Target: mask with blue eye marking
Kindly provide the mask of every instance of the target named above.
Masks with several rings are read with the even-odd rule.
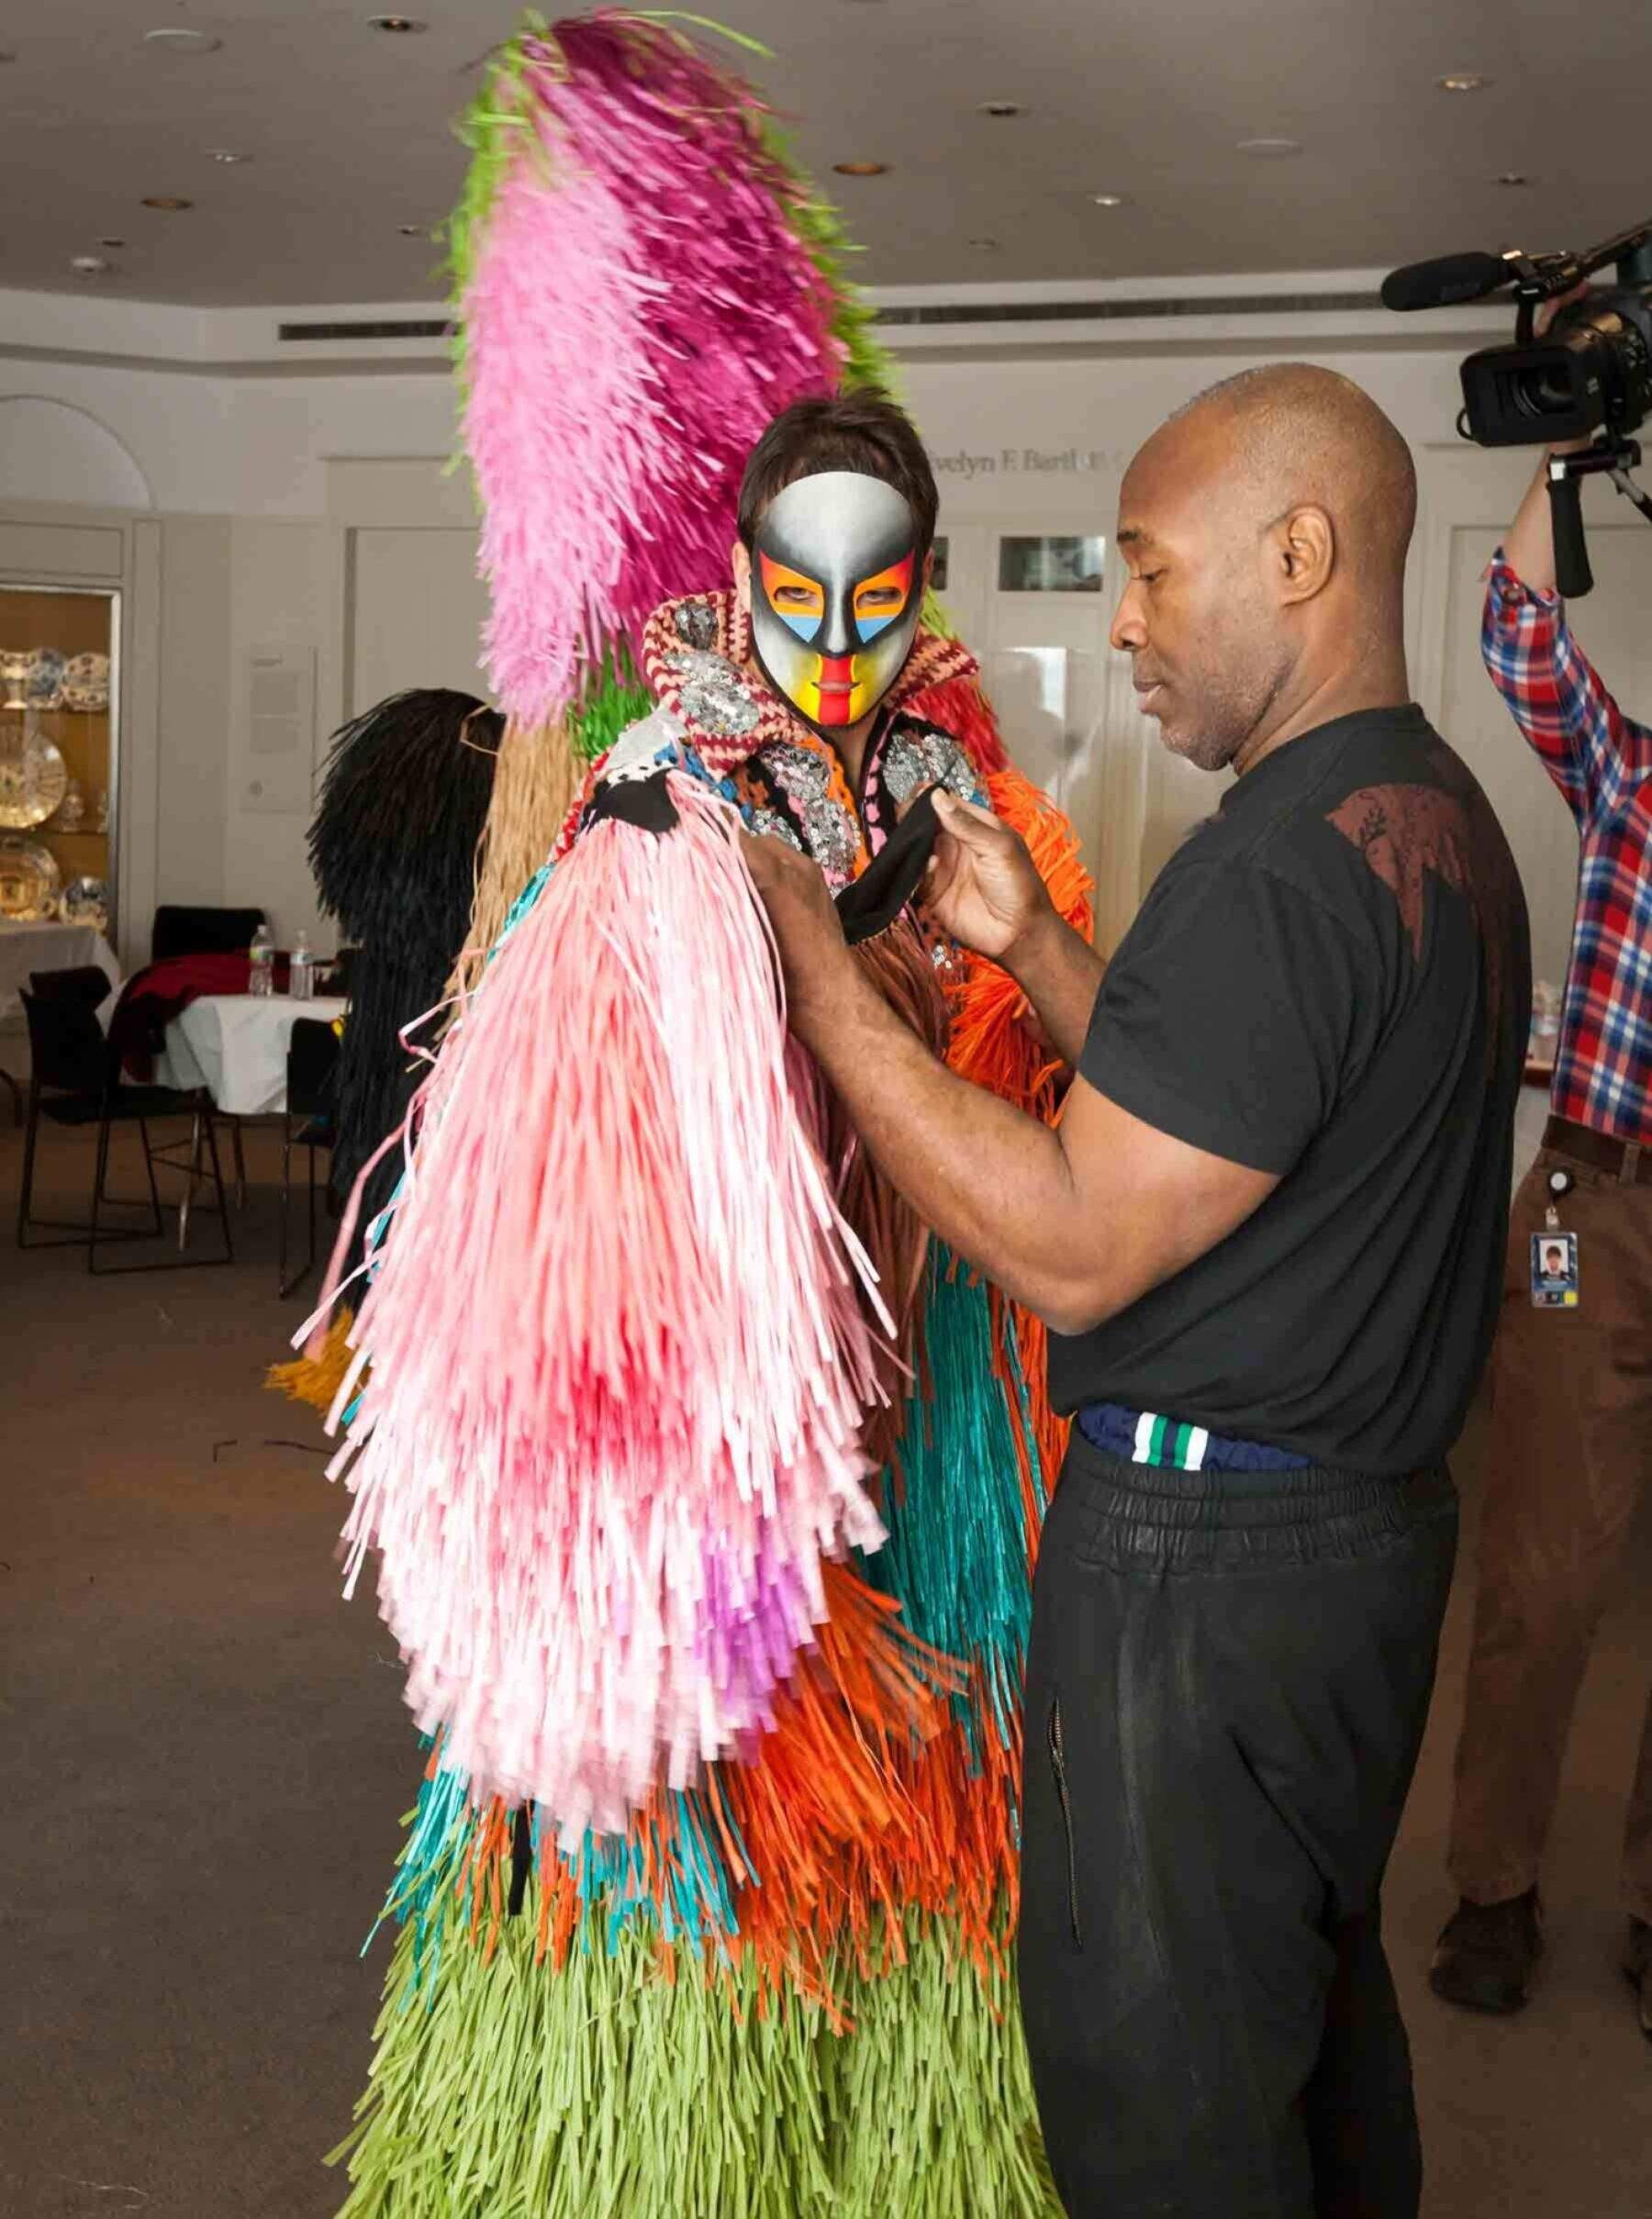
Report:
[[[784,489],[765,510],[753,538],[751,589],[753,648],[764,674],[811,727],[823,731],[853,726],[867,715],[890,688],[911,652],[921,616],[923,580],[917,521],[906,499],[883,479],[840,470],[804,476]]]

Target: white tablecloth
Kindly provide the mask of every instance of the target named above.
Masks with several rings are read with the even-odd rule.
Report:
[[[104,970],[113,987],[117,988],[121,979],[117,957],[96,927],[91,924],[0,919],[0,1018],[21,1012],[18,990],[28,985],[30,973],[96,965]]]
[[[229,1116],[255,1116],[280,1113],[285,1108],[287,1048],[293,1024],[301,1018],[329,1021],[343,1015],[347,1005],[343,998],[319,997],[299,1001],[286,996],[200,996],[166,1026],[163,1053],[156,1060],[155,1083],[181,1088],[206,1087],[218,1110]]]

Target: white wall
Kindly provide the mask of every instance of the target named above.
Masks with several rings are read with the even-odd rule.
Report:
[[[314,675],[312,764],[340,721],[399,683],[474,686],[475,635],[484,601],[469,568],[474,508],[465,474],[444,475],[455,432],[452,380],[430,370],[285,376],[0,360],[0,421],[7,392],[57,399],[106,425],[150,488],[159,520],[159,725],[153,875],[156,898],[261,901],[285,936],[318,926],[303,845],[307,808],[252,805],[248,659],[262,648],[308,659]],[[1167,411],[1213,379],[1267,356],[1227,348],[1202,355],[1167,349],[1050,359],[910,360],[904,389],[938,465],[944,528],[988,549],[1002,529],[1110,530],[1128,457]],[[1458,401],[1455,352],[1340,346],[1320,352],[1370,390],[1419,451],[1424,508],[1411,593],[1415,686],[1437,714],[1453,683],[1460,705],[1480,534],[1488,554],[1524,463],[1460,448],[1450,433]],[[1165,755],[1134,708],[1103,635],[1118,574],[1087,609],[1047,612],[1068,645],[1088,634],[1103,705],[1084,744],[1095,751],[1073,794],[1100,871],[1105,936],[1116,939],[1153,872],[1189,821],[1214,804],[1213,783]],[[1540,778],[1507,803],[1528,869],[1553,877],[1566,848]],[[986,586],[964,615],[985,652],[1037,640],[1040,609],[995,604]],[[1630,565],[1652,562],[1652,535],[1616,534]],[[1533,908],[1564,912],[1570,890],[1546,886]],[[1306,329],[1273,351],[1315,355]]]

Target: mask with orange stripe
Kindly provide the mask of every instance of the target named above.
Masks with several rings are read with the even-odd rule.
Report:
[[[809,724],[823,731],[853,726],[867,716],[894,683],[913,648],[924,591],[917,522],[904,496],[882,479],[841,470],[804,476],[785,488],[766,508],[753,538],[751,585],[753,637],[756,658],[766,677]]]

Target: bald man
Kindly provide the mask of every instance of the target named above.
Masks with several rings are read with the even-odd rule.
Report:
[[[1456,1543],[1456,1499],[1445,1465],[1487,1353],[1500,1288],[1529,989],[1525,911],[1510,853],[1480,789],[1409,697],[1401,611],[1415,485],[1405,442],[1364,393],[1331,373],[1298,364],[1246,374],[1204,394],[1146,443],[1123,481],[1117,541],[1130,573],[1111,633],[1166,747],[1233,783],[1165,868],[1108,970],[1055,917],[1019,842],[988,817],[947,798],[926,898],[939,924],[1009,969],[1077,1076],[1057,1133],[953,1078],[891,1015],[849,960],[818,873],[769,840],[746,844],[783,953],[794,1027],[817,1055],[881,1164],[936,1232],[1050,1322],[1052,1393],[1076,1427],[1040,1548],[1026,1693],[1021,1997],[1046,2143],[1066,2210],[1089,2219],[1416,2219],[1421,2168],[1407,2046],[1379,1935],[1379,1891],[1423,1731]]]

